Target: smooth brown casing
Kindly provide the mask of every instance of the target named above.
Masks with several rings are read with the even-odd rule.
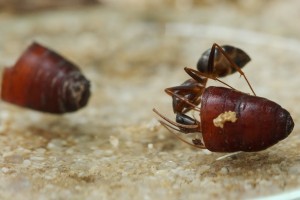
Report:
[[[5,68],[3,75],[1,97],[3,100],[20,106],[29,108],[44,112],[55,113],[62,113],[75,111],[87,104],[90,94],[89,88],[90,86],[89,82],[81,73],[78,67],[53,51],[34,42],[22,55],[13,67],[9,68]]]
[[[216,152],[224,152],[247,151],[245,152],[259,151],[267,148],[275,144],[279,141],[287,137],[294,127],[294,124],[289,112],[284,109],[279,105],[274,102],[264,98],[253,96],[230,89],[221,87],[207,87],[203,94],[201,104],[201,112],[200,116],[201,120],[203,140],[207,149]],[[224,128],[216,127],[213,123],[213,119],[226,111],[232,111],[236,112],[237,118],[237,122],[225,122]]]

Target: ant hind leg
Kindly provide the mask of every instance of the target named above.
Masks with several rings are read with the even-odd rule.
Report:
[[[222,47],[215,43],[212,45],[211,52],[209,58],[208,64],[209,70],[207,71],[213,71],[214,63],[214,57],[215,53],[214,53],[216,48],[218,49],[223,56],[227,59],[230,64],[230,66],[236,70],[236,71],[240,73],[241,77],[242,75],[243,77],[247,83],[250,89],[254,95],[255,97],[256,95],[256,94],[253,89],[251,85],[243,71],[241,69],[229,56],[222,48]]]

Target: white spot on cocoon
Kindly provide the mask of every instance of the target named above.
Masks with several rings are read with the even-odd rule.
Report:
[[[229,111],[224,111],[226,112],[222,113],[217,117],[213,120],[213,122],[215,126],[216,127],[224,128],[222,127],[224,127],[224,123],[227,122],[233,122],[233,123],[237,120],[236,113],[237,112]]]

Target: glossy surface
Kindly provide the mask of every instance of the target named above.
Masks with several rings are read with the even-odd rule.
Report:
[[[90,83],[81,72],[78,67],[55,52],[37,43],[32,43],[19,59],[13,67],[9,68],[4,68],[1,97],[5,101],[20,106],[44,112],[53,113],[57,114],[76,111],[87,104],[90,94]]]
[[[197,69],[201,72],[215,75],[218,77],[223,77],[230,74],[231,74],[237,71],[234,68],[230,67],[230,64],[227,59],[223,56],[221,54],[218,50],[219,49],[215,49],[214,57],[214,64],[213,68],[210,69],[208,65],[209,65],[209,59],[211,52],[211,48],[204,52],[200,58],[197,63]],[[244,67],[251,59],[247,53],[240,49],[229,45],[221,45],[222,48],[227,54],[234,63],[240,68]]]
[[[265,98],[253,96],[226,88],[220,87],[208,87],[203,94],[202,98],[200,115],[202,128],[201,130],[205,147],[211,151],[218,152],[224,152],[245,151],[247,152],[263,150],[275,144],[281,140],[286,138],[293,130],[294,124],[289,112],[276,103]],[[213,124],[213,120],[221,113],[227,111],[232,111],[236,113],[237,117],[237,122],[225,122],[224,128],[217,127]]]

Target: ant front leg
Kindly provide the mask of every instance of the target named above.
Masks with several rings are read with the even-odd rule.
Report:
[[[155,109],[153,109],[154,112],[164,120],[159,120],[160,123],[172,133],[176,136],[176,138],[180,140],[185,143],[197,148],[204,149],[206,149],[205,145],[203,144],[201,140],[197,138],[192,140],[193,143],[191,143],[186,140],[182,138],[176,133],[171,130],[174,130],[178,132],[185,133],[185,134],[190,133],[200,132],[201,130],[201,126],[200,122],[184,114],[177,114],[176,118],[176,122],[173,121],[169,119],[161,114]]]
[[[200,122],[195,119],[190,117],[187,115],[181,113],[177,113],[176,118],[176,122],[183,125],[190,125],[191,127],[187,128],[189,129],[182,127],[178,127],[180,130],[180,132],[184,133],[188,134],[186,133],[200,132],[201,126]],[[195,126],[192,125],[197,125]]]
[[[205,88],[205,87],[207,80],[208,79],[204,78],[200,82],[194,79],[189,79],[183,83],[179,86],[168,88],[165,89],[165,92],[171,96],[173,100],[173,109],[174,113],[185,113],[193,109],[199,104],[201,100],[201,96]]]
[[[177,114],[176,118],[176,122],[173,121],[169,119],[161,114],[155,109],[152,110],[163,119],[166,121],[159,120],[159,121],[163,126],[168,127],[176,131],[187,134],[188,133],[200,132],[201,127],[200,122],[184,114]]]

